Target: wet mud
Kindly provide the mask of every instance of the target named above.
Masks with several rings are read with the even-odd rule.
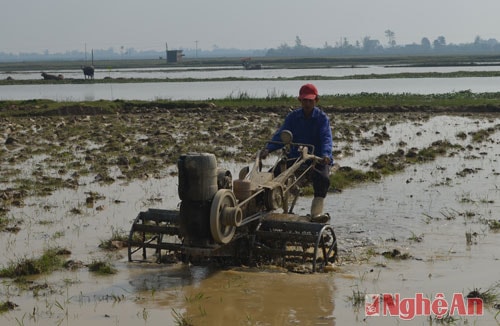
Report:
[[[2,270],[42,256],[50,248],[64,248],[64,266],[35,275],[2,277],[0,303],[6,309],[0,316],[3,324],[42,325],[138,325],[287,325],[396,325],[403,322],[398,316],[365,317],[364,295],[374,293],[400,293],[402,297],[414,297],[418,292],[431,299],[441,293],[451,300],[453,293],[498,293],[499,289],[500,199],[500,116],[495,112],[460,109],[390,110],[363,109],[346,111],[325,108],[332,121],[336,161],[340,168],[378,173],[379,179],[358,182],[329,193],[324,209],[330,213],[339,244],[339,259],[333,270],[326,273],[306,274],[291,273],[278,266],[243,266],[227,268],[173,264],[128,263],[122,241],[138,213],[149,208],[174,208],[178,205],[176,160],[181,153],[199,151],[216,153],[219,165],[237,175],[240,168],[251,163],[256,152],[271,135],[289,109],[206,109],[137,108],[127,113],[103,114],[97,110],[90,115],[72,108],[52,115],[0,118],[1,135],[0,240],[3,249],[0,260]],[[486,302],[483,316],[448,316],[447,324],[496,324],[498,300],[495,295]],[[417,316],[405,324],[432,325],[442,321],[432,315]],[[308,212],[311,197],[299,198],[296,210],[299,214]],[[113,273],[99,273],[91,268],[97,262],[97,267],[112,267]],[[431,153],[436,144],[450,144]],[[401,167],[388,172],[387,166]]]

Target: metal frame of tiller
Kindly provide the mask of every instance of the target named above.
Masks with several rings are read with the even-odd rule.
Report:
[[[320,158],[313,155],[315,148],[311,145],[292,142],[292,134],[288,131],[284,131],[280,142],[272,142],[282,145],[280,157],[270,170],[262,171],[263,162],[258,152],[251,172],[247,167],[241,170],[238,179],[231,182],[229,188],[218,188],[209,205],[209,209],[202,210],[198,219],[210,228],[204,236],[197,236],[189,233],[183,223],[187,216],[182,216],[179,210],[150,209],[139,213],[131,227],[128,243],[128,260],[135,261],[133,255],[140,251],[143,261],[147,261],[147,248],[154,249],[157,262],[182,260],[183,262],[196,263],[223,259],[249,263],[268,262],[282,265],[312,263],[312,273],[320,270],[337,259],[337,242],[333,225],[310,222],[310,217],[294,214],[293,209],[303,185],[314,165]],[[293,162],[287,158],[292,146],[298,146],[300,157]],[[281,173],[274,177],[276,168],[280,168]],[[281,207],[283,213],[274,212]],[[229,173],[225,172],[223,177],[228,178]],[[162,255],[162,249],[167,253]]]

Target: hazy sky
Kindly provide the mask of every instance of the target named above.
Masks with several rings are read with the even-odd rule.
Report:
[[[2,0],[2,8],[0,12],[0,52],[14,53],[23,52],[63,52],[67,50],[103,49],[114,48],[117,52],[121,47],[139,50],[164,50],[166,42],[169,49],[190,49],[211,50],[215,48],[264,49],[275,48],[282,44],[295,45],[295,38],[299,35],[303,45],[311,47],[322,47],[327,43],[333,46],[344,37],[352,44],[368,36],[386,45],[388,41],[384,32],[389,29],[395,33],[397,44],[420,43],[422,37],[428,37],[432,41],[439,36],[445,36],[447,43],[471,43],[477,35],[484,39],[494,38],[500,41],[500,0],[246,0],[53,0]]]

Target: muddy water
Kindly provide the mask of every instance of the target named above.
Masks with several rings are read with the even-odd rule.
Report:
[[[380,182],[367,184],[328,195],[326,210],[331,213],[339,243],[340,257],[335,273],[304,275],[284,272],[278,269],[258,270],[243,267],[231,270],[215,270],[207,267],[129,263],[126,258],[126,251],[106,252],[97,247],[100,242],[109,238],[113,230],[128,230],[137,213],[150,207],[171,208],[178,204],[176,178],[166,177],[103,186],[89,178],[76,190],[57,191],[49,197],[29,198],[24,207],[11,209],[8,216],[20,222],[19,233],[1,232],[0,242],[4,250],[0,256],[0,264],[4,266],[25,257],[38,257],[44,248],[57,245],[72,250],[71,258],[86,263],[99,259],[110,259],[118,270],[117,275],[97,276],[82,268],[75,271],[61,271],[34,278],[22,290],[5,278],[0,286],[1,301],[9,300],[19,306],[14,310],[0,315],[1,325],[89,325],[189,325],[397,325],[402,323],[398,317],[364,317],[364,305],[356,306],[351,298],[357,293],[400,293],[402,297],[414,297],[417,292],[431,299],[439,292],[450,298],[456,292],[466,294],[474,289],[498,291],[500,262],[500,234],[488,227],[488,220],[500,220],[500,132],[495,132],[486,142],[472,143],[470,134],[464,141],[455,137],[458,132],[469,132],[500,124],[499,117],[479,118],[437,116],[416,123],[402,120],[397,123],[382,123],[349,143],[356,149],[352,155],[338,159],[339,164],[366,168],[369,161],[381,153],[390,153],[403,140],[406,148],[417,146],[421,148],[436,140],[447,139],[451,142],[473,145],[429,163],[411,166],[401,173],[383,178]],[[494,325],[496,311],[490,304],[480,317],[457,317],[457,324]],[[380,145],[364,146],[361,142],[385,126],[391,140]],[[104,198],[89,206],[84,202],[88,191],[104,194]],[[301,198],[296,209],[297,213],[307,213],[311,198]],[[396,250],[408,255],[409,259],[385,258],[382,253]],[[432,325],[428,318],[416,317],[409,325]],[[221,162],[236,175],[240,165]],[[474,172],[460,176],[456,174],[467,168]],[[72,208],[79,208],[82,214],[71,214]],[[466,242],[466,232],[471,234],[471,242]]]

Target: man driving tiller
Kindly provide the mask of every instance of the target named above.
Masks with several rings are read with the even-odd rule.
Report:
[[[275,143],[280,139],[281,130],[288,130],[292,132],[294,142],[306,144],[310,144],[314,146],[314,155],[322,158],[321,162],[316,162],[311,176],[314,193],[314,197],[312,201],[310,214],[312,222],[325,223],[329,221],[330,217],[328,213],[323,213],[324,201],[330,185],[329,177],[331,168],[333,164],[333,158],[332,154],[333,144],[330,122],[328,116],[316,105],[319,101],[318,90],[313,84],[305,84],[300,88],[298,99],[301,103],[301,107],[289,113],[286,117],[283,124],[274,135],[271,140],[274,143],[268,143],[260,153],[262,159],[266,158],[269,153],[281,148],[284,145]],[[288,156],[291,159],[287,164],[291,165],[301,156],[297,148],[292,148]],[[279,170],[274,173],[279,174]]]

